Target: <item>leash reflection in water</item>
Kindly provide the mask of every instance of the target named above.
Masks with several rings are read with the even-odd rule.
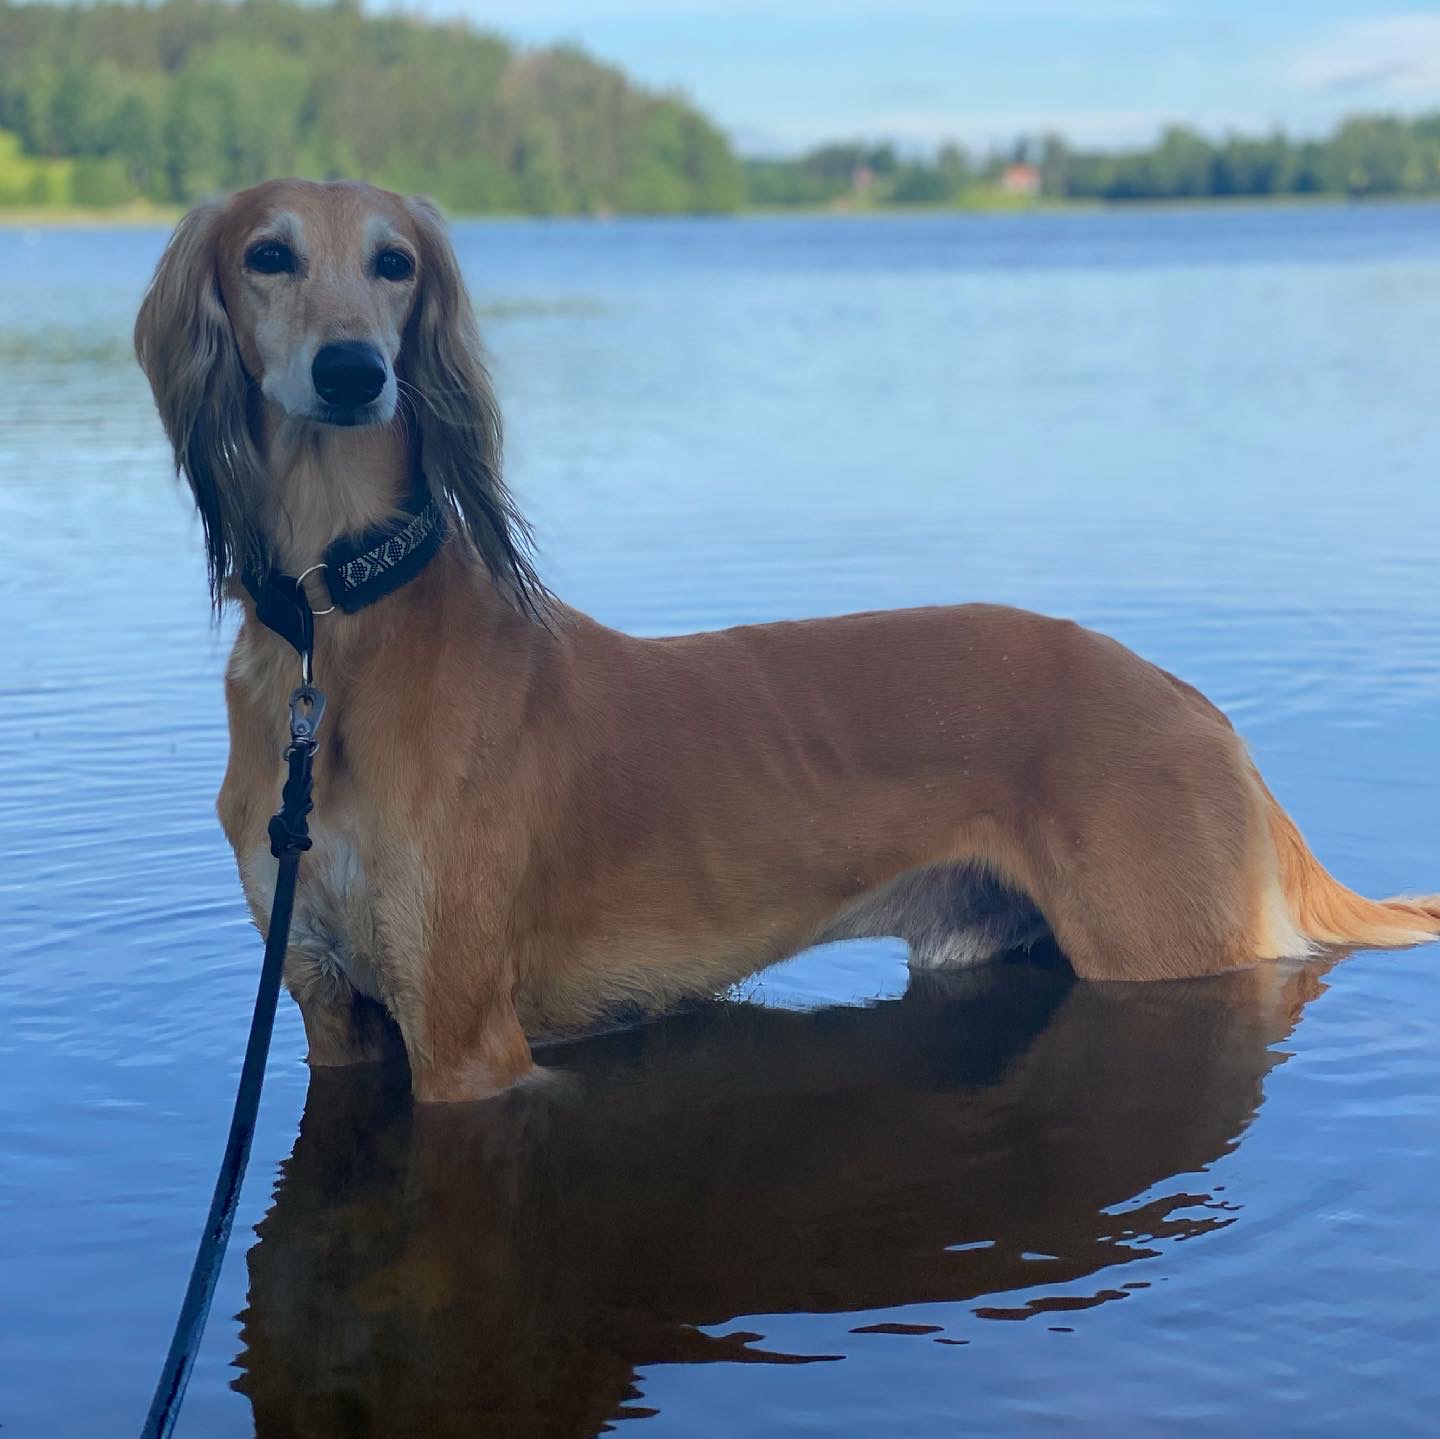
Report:
[[[1198,1235],[1235,1221],[1233,1207],[1200,1189],[1196,1174],[1231,1149],[1262,1101],[1262,1082],[1301,1009],[1323,987],[1316,967],[1270,968],[1193,982],[1076,986],[1061,970],[1008,964],[955,979],[916,981],[902,998],[866,1007],[797,1012],[728,1004],[560,1048],[547,1057],[571,1075],[561,1094],[533,1091],[480,1107],[413,1109],[402,1069],[314,1072],[297,1143],[249,1257],[250,1287],[236,1387],[250,1398],[259,1436],[589,1436],[629,1407],[637,1368],[670,1362],[800,1363],[845,1356],[773,1352],[755,1332],[702,1333],[742,1315],[862,1311],[944,1300],[997,1320],[1088,1308],[1127,1292],[1102,1270],[1156,1254],[1156,1242]],[[1065,1292],[1005,1303],[1041,1282]]]

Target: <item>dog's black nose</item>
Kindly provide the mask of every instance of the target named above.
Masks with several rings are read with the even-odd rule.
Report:
[[[365,342],[346,341],[323,346],[316,355],[312,367],[312,378],[316,392],[327,404],[343,407],[357,407],[373,401],[380,393],[386,383],[387,369],[385,360],[375,347]]]

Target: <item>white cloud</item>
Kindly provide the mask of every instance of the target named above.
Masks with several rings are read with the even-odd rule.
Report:
[[[1440,101],[1440,15],[1409,14],[1343,22],[1293,54],[1289,68],[1291,80],[1305,90],[1330,93],[1365,92],[1382,101]]]

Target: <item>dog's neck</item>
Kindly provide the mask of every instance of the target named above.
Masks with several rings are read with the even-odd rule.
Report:
[[[269,490],[262,507],[262,533],[273,563],[282,570],[296,575],[320,561],[331,544],[344,536],[355,536],[396,518],[417,477],[417,464],[412,443],[400,425],[387,425],[352,429],[296,423],[281,416],[267,402],[259,436],[269,472]]]

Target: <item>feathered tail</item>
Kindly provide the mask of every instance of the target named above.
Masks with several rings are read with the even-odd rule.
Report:
[[[1370,900],[1349,889],[1328,873],[1306,844],[1298,829],[1261,781],[1270,835],[1278,860],[1280,884],[1292,922],[1307,940],[1323,945],[1384,948],[1413,946],[1440,936],[1440,895]]]

